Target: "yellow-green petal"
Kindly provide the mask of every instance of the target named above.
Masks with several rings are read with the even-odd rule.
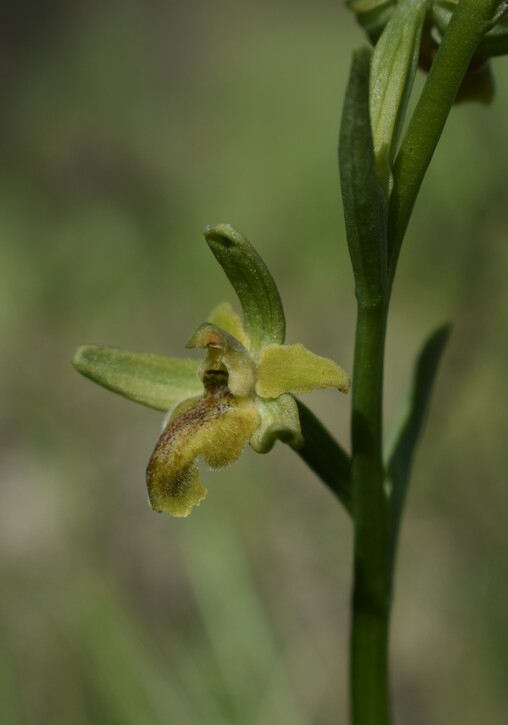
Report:
[[[160,512],[164,511],[174,516],[184,517],[189,514],[193,506],[199,504],[206,495],[206,490],[201,480],[195,460],[200,457],[212,468],[222,468],[236,460],[259,423],[259,415],[253,403],[245,399],[239,404],[224,384],[209,389],[189,405],[186,401],[175,410],[159,439],[152,454],[147,469],[147,484],[149,499],[153,509]]]
[[[198,375],[200,362],[192,359],[169,358],[148,354],[139,354],[108,347],[84,346],[77,350],[72,362],[74,366],[80,373],[108,389],[132,400],[161,411],[168,411],[182,400],[202,392],[202,384]]]
[[[296,402],[291,394],[284,394],[273,400],[256,398],[255,403],[260,416],[260,425],[253,434],[249,442],[252,448],[259,453],[266,453],[271,450],[276,440],[278,439],[296,449],[300,448],[304,442],[301,429],[298,410]]]
[[[235,338],[248,350],[250,347],[250,341],[244,329],[242,321],[240,317],[233,309],[231,305],[227,302],[223,302],[213,309],[208,318],[208,322],[224,330]]]
[[[348,392],[350,385],[350,380],[344,370],[332,360],[317,355],[307,350],[302,344],[298,343],[291,345],[280,345],[274,344],[266,346],[261,355],[257,370],[258,379],[256,385],[256,393],[263,398],[275,398],[285,392],[302,393],[330,387],[335,387],[342,392]]]
[[[200,375],[206,385],[205,376],[210,371],[218,371],[223,370],[227,372],[229,390],[234,396],[243,397],[254,394],[255,378],[255,363],[247,350],[237,339],[217,326],[207,323],[203,323],[196,330],[187,344],[186,348],[208,348],[208,355],[201,367]]]

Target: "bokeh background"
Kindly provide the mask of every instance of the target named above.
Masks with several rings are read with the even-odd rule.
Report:
[[[210,496],[186,521],[153,514],[146,502],[144,469],[160,428],[161,415],[99,389],[73,371],[69,361],[77,344],[94,343],[176,356],[215,303],[235,296],[200,235],[205,224],[227,221],[251,238],[270,266],[285,302],[289,342],[299,341],[351,369],[355,314],[351,274],[346,250],[336,164],[338,126],[351,52],[364,38],[340,0],[215,0],[45,0],[20,0],[2,5],[0,27],[0,447],[0,720],[7,725],[221,725],[325,725],[347,722],[347,665],[351,543],[351,523],[329,493],[290,450],[279,444],[266,458],[247,451],[239,462],[223,473],[204,473]],[[493,107],[461,106],[454,110],[418,201],[396,282],[387,351],[387,423],[397,409],[419,344],[435,325],[453,319],[455,329],[436,386],[430,424],[419,451],[401,543],[392,634],[393,690],[397,722],[415,725],[508,723],[508,469],[507,279],[508,60],[495,62],[498,91]],[[350,400],[329,391],[306,399],[347,446]]]

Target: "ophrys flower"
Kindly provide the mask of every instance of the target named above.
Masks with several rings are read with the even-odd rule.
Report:
[[[303,444],[297,405],[292,394],[331,387],[347,392],[350,382],[345,372],[331,360],[313,354],[301,344],[285,345],[285,318],[278,290],[264,262],[250,243],[229,225],[223,224],[205,228],[205,238],[235,289],[243,309],[243,322],[227,302],[215,308],[207,321],[198,327],[187,344],[187,348],[204,348],[208,352],[202,364],[192,359],[178,359],[131,353],[111,348],[88,346],[78,349],[73,362],[81,373],[102,385],[138,402],[168,412],[161,435],[156,444],[147,468],[147,486],[152,508],[178,516],[184,516],[207,495],[195,462],[201,457],[210,468],[222,468],[237,459],[247,441],[259,454],[268,452],[278,438],[296,449]]]

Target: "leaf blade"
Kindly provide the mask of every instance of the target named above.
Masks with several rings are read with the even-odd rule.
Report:
[[[387,280],[387,242],[386,238],[387,220],[387,201],[376,169],[369,109],[369,84],[371,53],[369,49],[363,48],[355,52],[346,94],[341,124],[339,144],[339,168],[347,241],[355,279],[355,293],[359,303],[365,305],[375,304],[386,294]]]
[[[413,461],[416,450],[430,405],[432,391],[440,362],[451,332],[451,325],[447,324],[436,329],[427,339],[421,349],[416,361],[406,400],[405,411],[400,417],[385,457],[387,473],[392,484],[390,502],[391,527],[394,551],[401,519]]]

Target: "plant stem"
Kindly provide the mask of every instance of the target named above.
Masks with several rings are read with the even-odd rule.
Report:
[[[382,391],[384,348],[388,300],[382,299],[371,306],[358,305],[354,374],[352,422],[352,462],[353,506],[355,525],[354,558],[354,579],[351,648],[351,699],[352,717],[354,725],[386,725],[390,722],[388,684],[388,634],[391,594],[391,571],[389,559],[389,536],[386,498],[383,487],[384,479],[382,455]]]
[[[419,189],[470,61],[499,4],[499,0],[461,0],[450,22],[401,146],[393,171],[394,182],[388,217],[388,286],[381,298],[372,297],[370,306],[360,299],[358,307],[353,384],[352,436],[352,463],[351,474],[355,530],[354,553],[354,581],[351,634],[351,705],[353,725],[390,725],[388,654],[389,624],[392,592],[394,555],[390,550],[390,521],[389,502],[384,490],[384,472],[382,456],[382,411],[384,346],[390,294],[400,250]]]
[[[351,687],[352,721],[355,725],[390,725],[389,671],[388,661],[389,619],[390,615],[389,608],[384,611],[376,612],[374,608],[364,609],[355,604],[353,612],[351,672],[352,678]]]

